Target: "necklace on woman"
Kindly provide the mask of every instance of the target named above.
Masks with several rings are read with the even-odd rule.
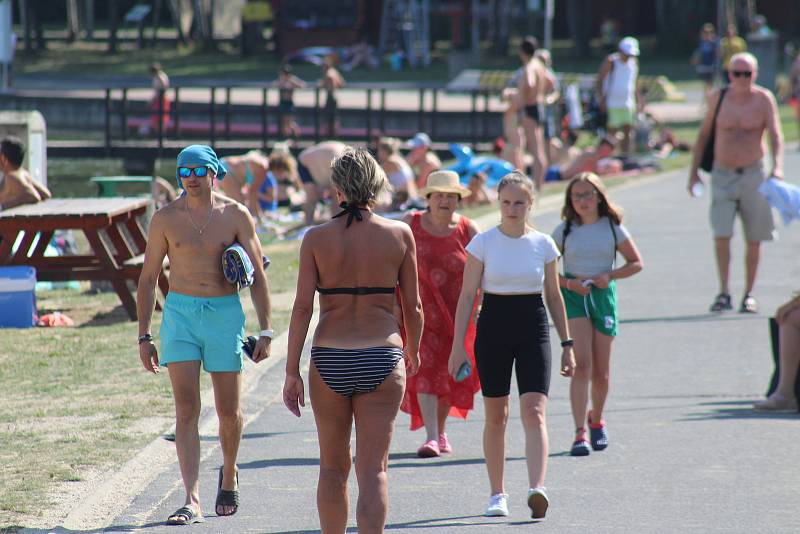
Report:
[[[211,202],[211,207],[209,213],[208,218],[204,225],[200,228],[196,225],[193,219],[191,212],[188,207],[188,202],[185,203],[185,207],[190,219],[192,226],[196,229],[201,236],[204,231],[209,224],[213,214],[214,204],[213,197],[212,195]]]

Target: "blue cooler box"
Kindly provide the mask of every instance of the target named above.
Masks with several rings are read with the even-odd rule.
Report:
[[[35,301],[36,269],[30,266],[10,266],[8,267],[0,267],[0,328],[26,328],[35,326],[36,305]]]

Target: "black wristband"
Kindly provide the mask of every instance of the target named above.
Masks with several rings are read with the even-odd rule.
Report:
[[[138,338],[138,342],[141,346],[142,343],[148,342],[152,342],[154,338],[153,338],[152,334],[148,333],[143,335]]]
[[[562,348],[575,346],[574,345],[574,341],[572,338],[568,338],[560,342]]]

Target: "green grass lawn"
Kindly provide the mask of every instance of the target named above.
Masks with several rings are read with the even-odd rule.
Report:
[[[143,371],[138,355],[136,323],[129,321],[115,293],[93,293],[86,291],[55,290],[37,293],[38,312],[61,311],[75,320],[77,326],[69,328],[0,329],[0,466],[0,531],[16,524],[25,524],[53,504],[49,495],[59,484],[80,481],[86,474],[120,466],[172,424],[174,410],[167,372],[153,375]],[[288,326],[289,311],[276,308],[273,317],[276,332],[283,332]],[[248,318],[246,329],[251,333],[259,328],[248,296],[243,294],[242,299]],[[160,315],[154,314],[153,332],[158,333]],[[208,388],[211,380],[203,373],[200,386]]]
[[[277,75],[281,60],[275,53],[266,51],[243,57],[231,46],[222,44],[217,52],[203,51],[192,46],[174,46],[162,44],[154,48],[137,49],[133,43],[120,43],[118,54],[107,54],[104,43],[77,42],[69,45],[52,41],[45,51],[30,52],[18,51],[14,67],[16,74],[59,74],[73,76],[77,73],[89,73],[94,76],[110,75],[141,76],[143,83],[147,83],[149,65],[154,61],[159,61],[170,76],[207,78],[213,77],[263,81],[273,80]],[[432,63],[427,68],[391,70],[385,60],[376,70],[361,68],[343,74],[347,80],[353,82],[381,82],[414,81],[433,83],[449,82],[449,73],[446,43],[438,43]],[[674,81],[695,80],[696,76],[686,56],[656,57],[649,55],[642,61],[641,72],[646,75],[665,75]],[[554,67],[557,71],[592,73],[598,70],[603,54],[598,51],[585,58],[574,58],[571,40],[556,40],[553,44]],[[519,61],[515,53],[504,55],[491,54],[484,46],[473,68],[514,70],[519,67]],[[309,80],[320,78],[320,68],[306,63],[296,63],[294,67],[296,75]]]

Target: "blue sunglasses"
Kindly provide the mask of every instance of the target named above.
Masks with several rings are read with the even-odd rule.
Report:
[[[189,178],[193,173],[197,178],[202,178],[207,176],[209,168],[204,166],[205,167],[188,168],[190,167],[178,167],[178,175],[182,178]]]

